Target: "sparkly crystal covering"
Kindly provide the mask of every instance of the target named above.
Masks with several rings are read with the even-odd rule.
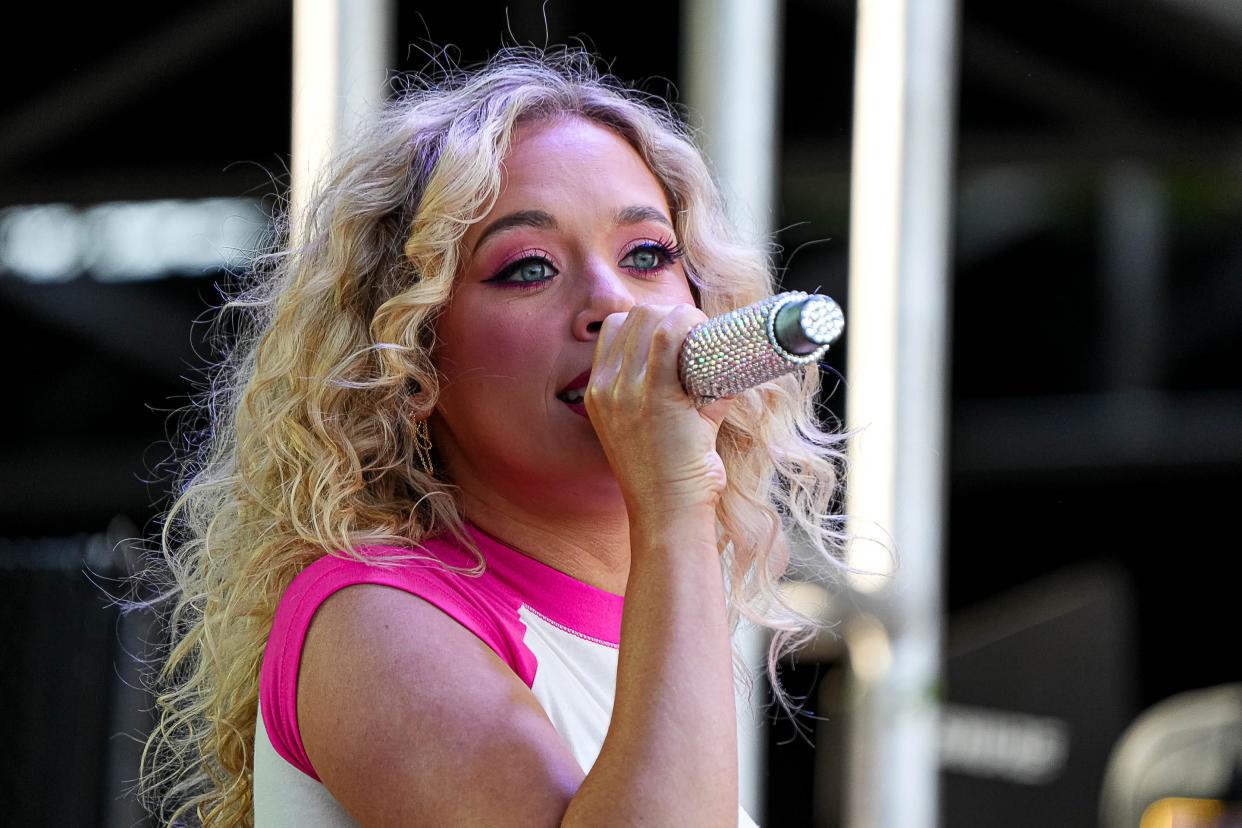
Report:
[[[700,408],[718,398],[732,395],[808,365],[815,365],[843,330],[844,317],[837,303],[825,295],[810,295],[809,300],[804,302],[799,317],[804,337],[820,345],[808,354],[798,355],[787,350],[777,340],[775,322],[777,314],[787,303],[808,300],[808,294],[798,290],[775,295],[745,307],[709,320],[691,330],[682,347],[679,362],[682,385]]]

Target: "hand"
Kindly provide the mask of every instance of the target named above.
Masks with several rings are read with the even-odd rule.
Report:
[[[682,343],[691,328],[708,318],[691,304],[671,305],[637,305],[627,313],[613,313],[603,320],[594,356],[591,376],[584,399],[587,412],[619,484],[632,518],[638,515],[662,514],[700,506],[714,507],[726,485],[726,472],[715,445],[719,428],[733,402],[732,397],[719,400],[698,409],[678,380],[678,359]]]

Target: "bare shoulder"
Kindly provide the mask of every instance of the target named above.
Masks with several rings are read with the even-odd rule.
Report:
[[[487,824],[557,825],[583,779],[582,771],[525,684],[477,637],[432,605],[408,593],[384,586],[359,584],[342,589],[324,602],[312,621],[303,648],[297,702],[299,729],[309,758],[327,789],[362,825]]]

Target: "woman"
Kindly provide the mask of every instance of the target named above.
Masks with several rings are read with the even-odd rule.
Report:
[[[172,650],[162,673],[161,717],[144,754],[144,786],[170,823],[194,813],[205,824],[334,825],[752,824],[737,804],[737,754],[729,632],[742,615],[777,631],[770,660],[812,632],[812,622],[780,603],[776,582],[787,566],[786,535],[796,529],[831,562],[842,539],[833,515],[841,438],[820,432],[813,412],[818,375],[811,369],[697,410],[677,383],[677,351],[691,326],[771,294],[774,282],[764,249],[737,239],[701,156],[668,111],[598,75],[585,54],[508,51],[478,71],[448,75],[391,105],[371,134],[342,156],[285,249],[257,263],[254,287],[230,303],[253,318],[203,401],[215,422],[166,521],[162,544],[173,577]]]

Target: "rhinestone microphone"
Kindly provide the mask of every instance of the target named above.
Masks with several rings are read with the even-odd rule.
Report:
[[[753,304],[710,319],[691,329],[680,351],[679,374],[683,387],[699,407],[809,365],[815,365],[844,329],[844,315],[838,304],[828,296],[792,291],[772,296]]]

